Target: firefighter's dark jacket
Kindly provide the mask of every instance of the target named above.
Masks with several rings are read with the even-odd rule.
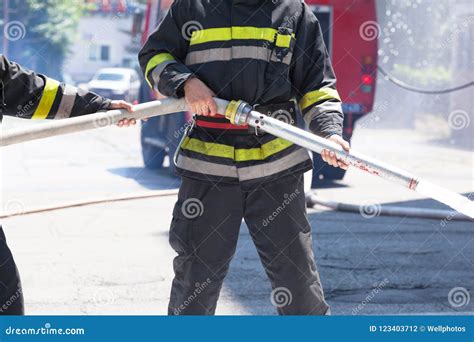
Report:
[[[139,61],[148,83],[162,94],[172,97],[182,97],[184,84],[189,77],[195,76],[201,80],[221,98],[229,100],[242,100],[254,105],[274,105],[296,100],[311,131],[323,137],[342,133],[343,117],[340,98],[335,87],[335,78],[317,18],[302,1],[294,0],[262,1],[256,0],[176,0],[155,32],[151,35],[139,54]],[[261,136],[232,134],[238,130],[222,117],[196,117],[196,126],[183,141],[177,159],[177,171],[181,175],[206,181],[217,182],[239,183],[246,189],[252,189],[258,184],[309,170],[312,164],[307,151],[292,143],[268,134]],[[223,128],[216,132],[216,127]]]
[[[193,73],[211,88],[219,97],[230,100],[243,100],[251,104],[279,103],[296,97],[312,132],[321,135],[342,134],[343,116],[339,96],[335,88],[335,77],[327,52],[318,20],[308,6],[297,0],[262,1],[256,0],[176,0],[164,19],[142,49],[139,57],[142,68],[149,82],[165,95],[175,97],[183,97],[183,84]]]
[[[29,119],[60,119],[88,114],[107,109],[111,101],[100,96],[57,81],[40,74],[35,73],[22,67],[16,63],[10,61],[4,56],[0,54],[0,119],[5,115]]]

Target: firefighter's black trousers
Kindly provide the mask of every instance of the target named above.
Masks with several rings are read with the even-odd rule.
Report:
[[[24,310],[23,297],[21,284],[19,274],[11,252],[7,245],[5,236],[2,228],[0,225],[0,315],[24,315]]]
[[[178,254],[174,261],[175,276],[172,286],[169,310],[169,315],[214,315],[220,290],[236,248],[242,218],[244,218],[273,289],[268,302],[276,306],[279,314],[290,315],[322,315],[327,313],[329,308],[325,300],[315,263],[312,248],[311,226],[307,220],[303,181],[303,175],[292,175],[260,187],[252,192],[242,192],[239,185],[215,185],[184,177],[179,193],[177,202],[174,208],[170,232],[170,244]]]

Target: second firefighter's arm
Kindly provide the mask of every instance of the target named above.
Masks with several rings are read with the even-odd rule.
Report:
[[[293,84],[296,90],[299,104],[305,120],[312,132],[326,138],[335,135],[342,136],[343,131],[343,116],[341,99],[336,89],[336,79],[324,41],[320,26],[315,16],[307,6],[303,4],[304,8],[302,17],[296,37],[296,42],[292,64],[291,74]]]
[[[111,107],[111,101],[100,96],[57,81],[22,67],[18,64],[10,61],[4,56],[0,55],[0,64],[2,88],[3,114],[13,116],[29,119],[59,119],[78,116],[88,114],[107,109]]]
[[[187,34],[182,29],[185,24],[184,13],[188,12],[189,1],[176,0],[173,4],[165,17],[159,25],[157,29],[148,39],[139,54],[139,61],[146,80],[151,87],[166,96],[179,98],[184,96],[184,84],[193,74],[183,62],[187,53],[190,38],[184,36]]]

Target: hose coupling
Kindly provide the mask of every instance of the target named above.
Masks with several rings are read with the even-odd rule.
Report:
[[[237,101],[236,100],[230,102],[226,109],[225,116],[231,123],[239,126],[247,124],[247,121],[250,113],[253,109],[251,105],[241,100]]]

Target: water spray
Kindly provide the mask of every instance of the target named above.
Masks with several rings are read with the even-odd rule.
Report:
[[[431,183],[409,172],[365,155],[353,149],[347,152],[338,144],[253,110],[252,106],[242,101],[234,101],[230,102],[220,99],[215,99],[219,113],[225,113],[226,118],[232,123],[238,125],[248,125],[270,134],[287,140],[319,154],[325,149],[332,151],[345,163],[368,173],[399,184],[409,189],[436,200],[447,205],[470,218],[474,218],[474,203],[467,198]],[[117,124],[122,119],[130,118],[141,119],[188,110],[184,99],[166,99],[164,100],[145,103],[134,106],[134,113],[131,114],[124,110],[114,110],[92,114],[60,121],[50,122],[32,127],[13,129],[3,133],[0,142],[0,146],[7,146],[37,139],[100,128]]]

